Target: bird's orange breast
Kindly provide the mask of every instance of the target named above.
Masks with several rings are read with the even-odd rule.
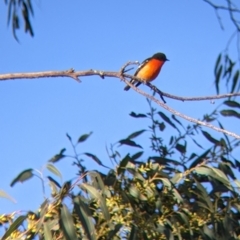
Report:
[[[142,79],[147,81],[151,81],[155,79],[158,75],[160,71],[162,66],[164,63],[164,61],[160,61],[156,59],[151,59],[140,69],[136,76]]]

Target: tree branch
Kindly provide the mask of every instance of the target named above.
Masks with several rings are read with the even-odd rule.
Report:
[[[136,77],[129,74],[125,74],[124,72],[126,72],[124,69],[131,64],[138,64],[138,62],[127,62],[129,63],[125,64],[123,68],[121,68],[120,72],[107,71],[93,70],[92,69],[84,71],[74,71],[74,69],[70,69],[65,71],[50,71],[38,72],[22,73],[18,73],[0,74],[0,81],[12,80],[25,79],[46,78],[53,77],[69,77],[79,82],[81,82],[79,78],[79,77],[90,76],[94,76],[94,75],[102,77],[100,78],[108,77],[112,77],[121,79],[121,77],[132,79],[139,81],[148,86],[154,91],[161,95],[161,94],[166,97],[169,98],[182,101],[195,101],[210,100],[226,98],[236,96],[240,96],[240,92],[217,95],[208,96],[200,97],[183,97],[174,95],[164,92],[161,91],[155,86],[150,83],[146,83],[141,79]],[[132,84],[128,84],[126,79],[128,85],[132,87]]]
[[[141,90],[130,83],[122,77],[122,80],[126,82],[132,88],[137,92],[144,96],[153,101],[163,108],[177,116],[178,116],[186,120],[212,129],[216,131],[221,132],[228,135],[233,137],[237,139],[240,139],[240,135],[234,133],[217,127],[213,125],[206,122],[204,122],[188,116],[177,111],[171,108],[154,97],[142,91]]]
[[[207,3],[214,8],[217,9],[225,10],[235,12],[239,12],[240,14],[240,9],[236,8],[232,8],[231,6],[225,7],[227,6],[217,5],[215,4],[209,0],[202,0]]]
[[[142,91],[129,82],[127,78],[136,80],[144,83],[156,92],[162,97],[163,96],[174,99],[184,101],[190,101],[209,100],[216,99],[225,98],[233,96],[240,96],[240,93],[237,93],[218,95],[202,97],[181,97],[162,92],[158,88],[153,85],[149,83],[145,83],[143,80],[131,75],[124,73],[126,72],[125,68],[131,64],[139,64],[136,62],[129,62],[121,68],[119,72],[107,71],[92,70],[92,69],[85,71],[74,71],[74,69],[70,69],[66,71],[52,71],[38,72],[24,73],[20,73],[0,74],[0,81],[8,80],[25,79],[45,78],[54,77],[69,77],[79,82],[80,82],[79,77],[96,75],[102,78],[107,77],[112,77],[121,79],[123,81],[137,92],[144,96],[153,101],[163,108],[177,116],[178,116],[188,121],[207,127],[219,132],[226,134],[235,138],[240,139],[240,135],[234,133],[217,127],[211,124],[192,118],[177,111],[171,108],[165,104],[154,97]]]
[[[236,7],[237,6],[231,7],[234,5],[231,0],[226,0],[227,4],[227,6],[219,5],[214,4],[212,1],[208,0],[202,0],[207,3],[214,8],[214,9],[216,13],[217,18],[222,29],[223,29],[223,27],[222,23],[221,18],[218,14],[218,10],[228,11],[229,12],[231,21],[232,21],[236,28],[239,33],[240,31],[240,26],[239,21],[235,18],[234,13],[237,14],[235,13],[239,14],[240,13],[240,9]]]

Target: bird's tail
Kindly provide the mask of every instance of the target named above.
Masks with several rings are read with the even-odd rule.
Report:
[[[131,88],[130,87],[128,84],[127,86],[125,86],[124,90],[127,91]]]

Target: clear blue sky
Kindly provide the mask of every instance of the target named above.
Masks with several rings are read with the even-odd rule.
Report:
[[[180,96],[199,96],[215,94],[213,70],[217,55],[226,46],[227,41],[234,29],[226,14],[221,13],[225,30],[221,30],[213,9],[201,0],[191,1],[105,1],[43,1],[34,1],[35,16],[32,22],[35,34],[34,39],[18,30],[20,44],[15,41],[11,32],[11,27],[7,27],[7,9],[2,0],[0,4],[0,11],[1,19],[0,24],[1,48],[0,73],[7,73],[73,69],[78,70],[96,69],[101,70],[118,71],[128,60],[137,60],[141,61],[157,52],[164,52],[170,61],[165,64],[159,77],[154,83],[163,91]],[[135,120],[128,115],[132,111],[144,113],[149,110],[146,100],[131,89],[128,93],[123,91],[124,83],[112,78],[84,77],[80,85],[70,78],[53,78],[43,79],[6,81],[0,83],[0,127],[0,155],[1,165],[0,172],[1,180],[0,188],[8,193],[17,200],[17,205],[5,199],[0,198],[0,213],[21,209],[36,209],[43,200],[41,185],[39,179],[35,178],[23,184],[17,184],[11,189],[10,183],[14,177],[24,169],[32,168],[41,170],[46,162],[62,148],[66,146],[68,154],[72,153],[71,147],[65,135],[67,132],[74,139],[85,133],[93,131],[93,135],[78,148],[78,152],[90,152],[97,155],[107,166],[112,166],[107,156],[105,147],[127,136],[133,132],[147,127],[149,122],[145,120]],[[205,102],[184,103],[172,100],[166,99],[169,106],[193,117],[201,118],[203,114],[214,109],[215,105]],[[67,159],[55,165],[62,171],[65,181],[74,176],[76,170],[71,164],[71,160]],[[148,152],[148,135],[138,138]],[[90,160],[86,165],[91,169],[100,169],[97,165]],[[124,155],[129,149],[124,147],[118,150]],[[217,138],[219,134],[214,132],[213,136]],[[43,174],[47,177],[48,173],[46,169]],[[234,126],[228,126],[230,130],[234,130]],[[144,85],[142,89],[149,91]]]

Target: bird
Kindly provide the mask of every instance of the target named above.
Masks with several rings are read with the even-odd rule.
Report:
[[[150,82],[154,80],[158,75],[160,72],[163,65],[166,61],[169,61],[164,53],[158,52],[159,53],[155,53],[153,56],[146,59],[142,62],[136,71],[134,75],[134,76],[139,78],[146,82]],[[137,87],[142,83],[136,80],[132,79],[131,79],[130,83],[135,84],[137,84],[135,86]],[[127,86],[125,86],[124,90],[127,91],[131,88],[128,84]]]

